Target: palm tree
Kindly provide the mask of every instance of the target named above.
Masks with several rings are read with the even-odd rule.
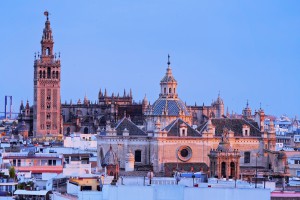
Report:
[[[10,179],[11,177],[14,181],[15,179],[16,173],[15,172],[15,168],[12,166],[11,168],[10,166],[9,173]]]

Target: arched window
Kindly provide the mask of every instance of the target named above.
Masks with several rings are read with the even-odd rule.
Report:
[[[59,77],[58,76],[59,74],[57,70],[56,73],[56,77],[58,80]]]
[[[52,73],[52,78],[55,78],[56,75],[54,70]]]
[[[42,71],[40,69],[39,73],[39,77],[42,78]]]
[[[46,78],[45,71],[43,71],[43,78]]]
[[[231,178],[236,177],[236,173],[235,164],[236,163],[232,162],[230,164],[230,174]]]
[[[169,94],[173,93],[171,92],[171,88],[169,88]]]
[[[70,127],[67,127],[67,135],[71,134],[70,133]]]
[[[50,55],[50,48],[48,46],[46,49],[46,55]]]
[[[88,134],[89,130],[88,127],[85,127],[84,130],[84,134]]]
[[[224,178],[226,178],[226,169],[227,171],[226,167],[226,163],[224,162],[223,162],[221,164],[221,176]]]
[[[166,88],[164,88],[164,94],[166,94]]]
[[[47,69],[47,78],[51,78],[51,68],[49,66]]]
[[[135,162],[141,162],[141,150],[136,150],[135,153]]]

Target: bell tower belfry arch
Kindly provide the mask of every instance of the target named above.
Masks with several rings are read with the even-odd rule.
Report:
[[[50,136],[56,136],[60,133],[60,129],[61,117],[60,110],[61,106],[60,101],[60,78],[61,74],[60,55],[56,59],[56,54],[53,53],[54,39],[53,41],[52,30],[50,26],[49,15],[48,10],[43,13],[46,17],[45,28],[43,29],[43,33],[41,43],[41,56],[38,52],[37,58],[35,55],[34,66],[34,105],[33,110],[34,114],[33,125],[33,135],[36,137],[49,135]]]

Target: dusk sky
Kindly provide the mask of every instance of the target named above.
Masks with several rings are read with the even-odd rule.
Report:
[[[180,0],[122,1],[106,1],[92,0],[86,1],[52,0],[46,1],[6,1],[0,2],[0,45],[0,67],[1,71],[0,86],[0,111],[4,112],[4,95],[12,95],[14,112],[18,112],[21,100],[33,102],[33,72],[34,52],[40,51],[40,43],[45,20],[44,11],[48,9],[55,43],[54,50],[61,53],[61,99],[62,103],[71,99],[76,103],[79,98],[82,100],[86,94],[89,100],[96,101],[100,88],[106,88],[108,92],[123,95],[124,88],[128,91],[132,89],[134,101],[140,102],[146,94],[151,104],[157,99],[160,91],[160,81],[166,72],[167,64],[167,54],[171,55],[171,67],[178,84],[179,97],[189,105],[210,105],[217,97],[219,92],[230,112],[240,113],[248,101],[253,111],[260,108],[260,103],[267,114],[278,116],[286,114],[290,117],[300,116],[300,0],[285,1],[277,0],[226,1],[222,0],[206,1],[195,0],[185,1]]]

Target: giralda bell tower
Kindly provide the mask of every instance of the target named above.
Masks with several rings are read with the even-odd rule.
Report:
[[[34,62],[34,110],[33,129],[33,133],[35,137],[44,136],[57,136],[61,132],[60,128],[61,116],[60,112],[61,107],[60,100],[60,78],[61,74],[60,55],[56,59],[56,54],[53,53],[53,47],[54,43],[49,18],[49,13],[45,10],[44,14],[46,17],[45,27],[43,31],[43,34],[41,42],[41,55],[38,55]]]

